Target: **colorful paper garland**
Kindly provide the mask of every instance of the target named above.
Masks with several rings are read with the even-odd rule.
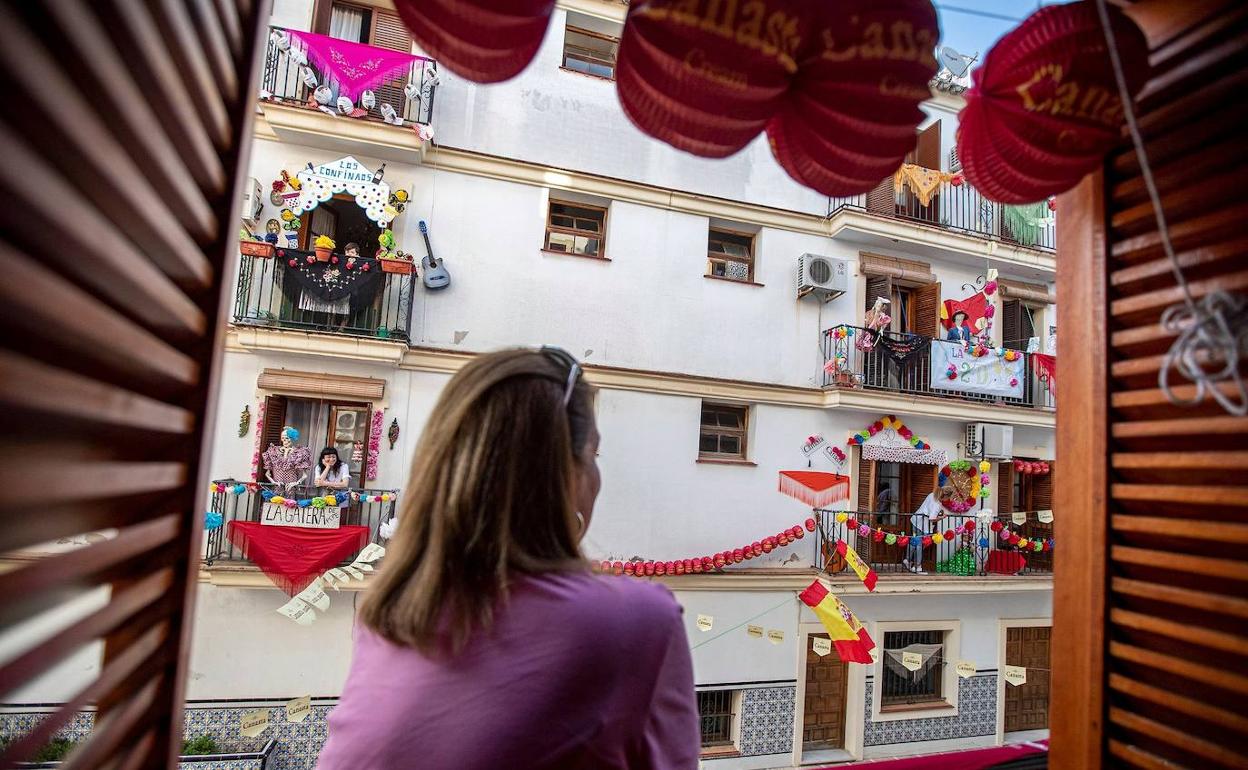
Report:
[[[726,566],[759,557],[803,538],[806,532],[814,532],[816,528],[815,518],[807,518],[803,524],[795,525],[772,536],[742,547],[717,553],[713,555],[666,561],[643,560],[615,561],[604,560],[593,565],[595,571],[602,573],[640,577],[705,573],[720,571]]]
[[[968,460],[954,460],[941,468],[938,474],[937,482],[938,488],[944,488],[953,477],[953,473],[964,473],[971,477],[972,483],[970,500],[960,501],[952,501],[941,498],[940,502],[943,508],[954,513],[965,513],[973,508],[976,500],[987,499],[990,495],[989,487],[991,483],[991,464],[987,461],[980,461],[977,474],[975,464]]]

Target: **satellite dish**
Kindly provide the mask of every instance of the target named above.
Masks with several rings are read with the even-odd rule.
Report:
[[[978,54],[970,56],[961,54],[951,47],[947,46],[942,46],[939,52],[939,59],[942,65],[955,77],[965,77],[969,71],[970,67],[977,59]]]

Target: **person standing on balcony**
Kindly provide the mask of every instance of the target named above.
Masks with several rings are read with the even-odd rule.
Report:
[[[909,558],[903,559],[902,563],[905,568],[916,574],[927,574],[923,568],[923,547],[922,538],[932,532],[934,524],[943,520],[945,516],[943,508],[937,499],[935,493],[929,493],[920,506],[911,516],[911,531],[909,545]]]
[[[967,323],[968,316],[966,312],[959,310],[954,313],[951,326],[947,333],[947,340],[951,341],[960,342],[964,344],[970,344],[974,335],[970,327]]]
[[[563,350],[544,348],[483,354],[465,365],[446,385],[418,446],[396,533],[358,615],[351,668],[339,703],[328,718],[328,738],[316,766],[321,770],[385,770],[403,767],[454,768],[458,770],[562,768],[694,770],[699,764],[700,734],[690,652],[680,607],[665,586],[591,573],[579,550],[600,488],[592,391],[575,359]]]

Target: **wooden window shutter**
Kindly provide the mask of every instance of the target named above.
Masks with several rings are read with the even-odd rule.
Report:
[[[998,513],[1010,513],[1014,512],[1013,501],[1014,467],[1011,461],[1007,460],[998,463],[997,488],[991,492],[996,502],[996,509]]]
[[[1014,299],[1009,299],[1002,302],[1002,339],[1006,346],[1010,346],[1018,340],[1021,326],[1020,317],[1023,311],[1021,301]]]
[[[341,398],[368,401],[376,401],[384,398],[385,386],[385,379],[280,369],[269,369],[265,368],[257,379],[257,387],[264,390],[315,397]]]
[[[1053,510],[1053,479],[1052,470],[1055,464],[1050,461],[1050,473],[1033,475],[1030,478],[1030,510]]]
[[[857,484],[858,494],[858,511],[869,512],[874,510],[875,502],[875,462],[862,457],[861,448],[858,448],[857,466],[858,470],[858,480]]]
[[[1050,766],[1079,768],[1242,767],[1244,762],[1244,698],[1248,693],[1248,603],[1244,547],[1248,542],[1248,418],[1231,416],[1210,398],[1193,407],[1171,405],[1158,385],[1159,367],[1176,336],[1159,325],[1162,312],[1182,299],[1162,246],[1135,150],[1128,139],[1108,154],[1103,171],[1090,175],[1057,201],[1059,353],[1063,379],[1079,397],[1064,400],[1057,414],[1058,460],[1052,478],[1055,536],[1054,636],[1062,650],[1053,656]],[[1150,43],[1150,78],[1135,105],[1176,252],[1197,303],[1214,290],[1243,291],[1248,285],[1248,266],[1243,257],[1243,221],[1248,208],[1248,188],[1241,184],[1244,159],[1241,83],[1248,18],[1241,3],[1144,0],[1124,7],[1142,26]],[[1182,398],[1192,398],[1196,387],[1172,371],[1171,386]]]
[[[936,170],[941,170],[941,122],[937,120],[918,134],[914,154],[914,163],[925,168]]]
[[[265,412],[260,445],[261,457],[261,480],[265,478],[264,471],[268,469],[264,467],[263,453],[271,445],[279,443],[282,429],[285,425],[287,405],[287,397],[278,395],[270,395],[265,398]]]
[[[870,310],[878,297],[882,297],[886,299],[891,299],[892,295],[892,280],[889,276],[883,275],[868,274],[866,277],[866,288],[864,296],[864,310]]]
[[[913,303],[913,316],[911,324],[911,331],[922,335],[940,337],[939,320],[941,301],[941,283],[934,283],[922,286],[912,291]]]
[[[869,191],[866,197],[866,211],[892,216],[896,215],[896,194],[893,177],[890,175]]]
[[[218,329],[229,260],[236,260],[242,186],[240,171],[252,136],[259,42],[267,35],[268,2],[103,3],[58,2],[0,4],[0,54],[5,70],[5,97],[20,105],[0,122],[7,171],[0,176],[0,245],[7,278],[0,286],[8,322],[0,346],[0,411],[6,416],[0,462],[6,470],[0,552],[45,551],[40,544],[105,531],[94,543],[31,560],[0,575],[0,628],[9,629],[104,588],[109,603],[47,630],[47,637],[17,647],[0,667],[0,688],[4,696],[44,675],[73,654],[102,641],[100,669],[85,685],[0,749],[0,768],[26,760],[81,711],[95,707],[93,728],[61,765],[65,770],[174,768],[181,746],[184,690],[209,469],[202,449],[214,413]]]
[[[372,29],[370,35],[371,44],[377,47],[408,53],[412,53],[413,39],[397,13],[375,8],[372,11]],[[377,104],[388,103],[396,107],[400,115],[406,116],[407,99],[403,90],[411,75],[411,71],[403,71],[393,80],[387,81],[376,88]]]
[[[908,491],[908,498],[902,502],[900,510],[902,514],[911,513],[918,509],[924,502],[926,498],[935,488],[935,479],[936,467],[927,465],[906,463],[902,465],[903,487]]]

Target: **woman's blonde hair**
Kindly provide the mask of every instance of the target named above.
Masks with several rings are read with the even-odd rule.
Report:
[[[472,633],[489,628],[514,574],[586,568],[578,547],[580,525],[575,513],[576,468],[593,428],[591,388],[578,377],[565,407],[564,393],[569,381],[569,363],[543,351],[509,350],[475,357],[447,383],[424,428],[400,508],[398,529],[387,549],[385,560],[360,609],[361,622],[391,642],[429,652],[460,650]]]

